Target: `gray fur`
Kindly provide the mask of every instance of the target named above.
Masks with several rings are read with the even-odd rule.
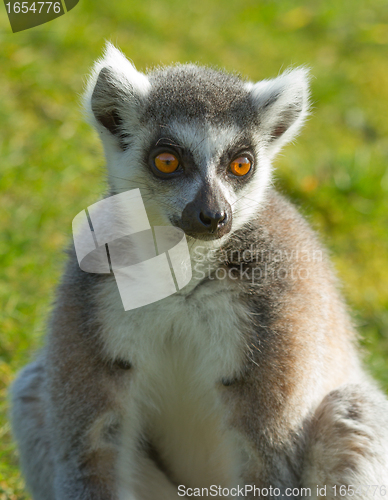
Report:
[[[356,336],[325,251],[304,219],[289,202],[270,188],[271,159],[278,150],[296,134],[308,113],[307,73],[304,69],[286,73],[274,80],[250,84],[225,73],[189,65],[162,68],[141,76],[117,50],[109,46],[105,58],[97,62],[86,92],[85,103],[89,118],[101,135],[105,149],[111,194],[139,186],[152,225],[173,224],[187,229],[193,267],[193,281],[174,296],[133,311],[123,311],[113,276],[88,274],[80,270],[73,248],[58,293],[45,348],[38,360],[23,371],[13,386],[13,426],[27,483],[34,500],[176,500],[178,485],[193,487],[252,485],[262,488],[279,488],[281,499],[287,488],[309,488],[316,499],[316,485],[327,486],[327,498],[333,498],[332,485],[385,484],[388,477],[388,402],[366,373],[359,358]],[[231,212],[230,228],[198,238],[188,219],[202,209],[212,207],[216,201]],[[184,168],[176,175],[166,179],[154,174],[151,155],[161,146],[176,151]],[[227,170],[230,162],[240,154],[252,155],[253,171],[243,179],[233,178]],[[352,498],[375,498],[365,491]]]
[[[148,96],[143,117],[144,121],[152,120],[157,123],[179,119],[183,116],[190,120],[205,120],[217,126],[224,123],[233,122],[242,128],[257,127],[258,123],[258,117],[242,80],[236,76],[209,68],[192,65],[178,65],[154,71],[148,74],[152,90]]]

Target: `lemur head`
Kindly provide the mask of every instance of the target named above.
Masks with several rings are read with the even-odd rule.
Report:
[[[287,71],[277,78],[256,83],[245,82],[236,76],[212,69],[193,65],[178,65],[154,70],[146,74],[139,73],[118,49],[108,44],[103,58],[96,63],[85,94],[85,104],[89,117],[101,135],[107,161],[108,179],[112,194],[139,187],[152,225],[174,225],[183,229],[187,235],[197,239],[221,242],[237,229],[249,221],[263,202],[266,190],[271,182],[271,161],[280,148],[295,136],[308,113],[308,71],[303,68]]]

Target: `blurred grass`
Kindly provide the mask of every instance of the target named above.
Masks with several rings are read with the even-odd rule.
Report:
[[[239,72],[253,80],[273,76],[290,65],[308,64],[312,71],[313,114],[296,145],[288,146],[277,162],[276,184],[297,203],[329,247],[368,353],[366,357],[371,371],[388,391],[388,63],[388,5],[386,0],[320,0],[310,1],[198,0],[191,2],[172,0],[117,0],[113,3],[82,0],[75,9],[51,23],[17,34],[11,32],[5,10],[0,11],[0,186],[1,200],[0,223],[0,499],[26,499],[6,416],[6,390],[17,372],[31,357],[41,344],[50,303],[64,260],[62,250],[70,236],[71,221],[75,214],[97,199],[103,188],[103,157],[97,137],[84,122],[78,105],[84,76],[94,59],[100,56],[105,38],[114,41],[140,69],[177,61],[210,64]]]

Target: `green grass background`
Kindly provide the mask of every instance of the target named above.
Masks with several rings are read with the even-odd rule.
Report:
[[[290,65],[309,65],[314,77],[312,81],[313,114],[295,145],[288,145],[277,161],[276,185],[294,200],[319,232],[330,250],[362,337],[370,369],[388,391],[388,6],[387,0],[320,0],[296,2],[286,1],[232,0],[126,0],[104,1],[80,0],[79,5],[66,15],[47,24],[16,34],[11,33],[4,7],[0,6],[0,376],[0,499],[26,499],[7,420],[6,390],[18,371],[32,357],[41,344],[51,300],[64,262],[63,249],[70,237],[71,220],[78,212],[97,199],[103,188],[103,156],[96,134],[83,121],[79,103],[85,75],[92,63],[101,53],[106,38],[119,46],[140,69],[178,61],[215,65],[239,72],[253,80],[275,76]]]

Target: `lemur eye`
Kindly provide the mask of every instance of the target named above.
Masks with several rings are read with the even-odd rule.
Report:
[[[242,156],[243,157],[239,157],[232,161],[230,165],[230,169],[233,174],[237,176],[244,176],[250,171],[252,164],[248,157]]]
[[[177,170],[177,169],[179,165],[179,161],[178,160],[173,154],[166,152],[167,153],[162,153],[156,156],[154,160],[155,165],[158,170],[164,173],[172,173]]]

